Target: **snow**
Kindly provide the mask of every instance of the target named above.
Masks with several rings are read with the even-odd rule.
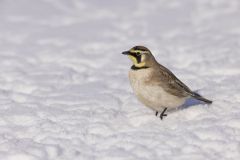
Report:
[[[236,0],[181,0],[150,0],[114,1],[100,0],[40,0],[36,1],[28,0],[0,0],[0,137],[0,160],[7,160],[94,160],[122,160],[128,159],[155,160],[159,159],[174,160],[192,159],[196,160],[209,159],[232,160],[240,159],[240,66],[240,55],[239,51],[240,43],[240,1]],[[214,101],[210,106],[189,101],[186,107],[171,113],[162,121],[154,116],[154,112],[143,106],[132,93],[127,76],[131,63],[121,52],[139,44],[144,45],[151,49],[157,60],[171,70],[192,89]]]

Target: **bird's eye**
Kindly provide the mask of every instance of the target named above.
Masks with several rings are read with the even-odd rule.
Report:
[[[140,52],[136,52],[136,55],[139,56],[142,54]]]

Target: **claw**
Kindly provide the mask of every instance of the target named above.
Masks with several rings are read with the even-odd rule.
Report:
[[[168,115],[166,114],[165,113],[167,109],[166,107],[161,113],[160,116],[161,121],[165,115],[166,116]]]

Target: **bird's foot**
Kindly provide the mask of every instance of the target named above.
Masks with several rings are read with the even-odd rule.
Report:
[[[166,116],[168,115],[166,114],[165,113],[167,109],[166,107],[161,113],[160,116],[161,121],[165,115]]]

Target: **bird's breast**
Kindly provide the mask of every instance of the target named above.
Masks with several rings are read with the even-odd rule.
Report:
[[[164,107],[174,108],[179,106],[183,104],[185,99],[180,98],[173,95],[172,95],[164,90],[161,86],[156,84],[157,83],[151,83],[151,79],[152,75],[151,69],[144,69],[142,70],[136,70],[138,71],[131,70],[129,73],[129,77],[131,85],[135,94],[139,100],[140,101],[147,106],[153,109],[158,110]]]

